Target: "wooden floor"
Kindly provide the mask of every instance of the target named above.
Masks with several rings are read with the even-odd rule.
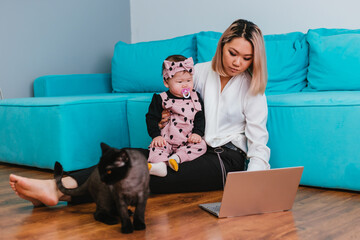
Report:
[[[64,203],[51,207],[33,208],[30,203],[17,197],[13,192],[8,183],[8,174],[15,173],[24,176],[45,179],[53,176],[49,171],[40,171],[36,169],[24,168],[0,163],[0,239],[122,239],[197,239],[309,239],[313,240],[330,239],[360,239],[360,194],[355,192],[337,191],[304,187],[299,188],[292,211],[223,219],[218,219],[200,209],[197,204],[208,202],[221,201],[221,191],[201,193],[158,195],[152,195],[147,202],[146,219],[147,229],[143,231],[136,231],[128,236],[119,232],[120,225],[109,226],[95,221],[92,214],[95,208],[93,203],[74,206],[68,206]]]

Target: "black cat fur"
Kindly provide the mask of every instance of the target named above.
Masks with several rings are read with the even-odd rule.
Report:
[[[118,223],[118,215],[122,223],[121,230],[122,233],[130,233],[134,230],[142,230],[146,228],[145,221],[145,210],[147,199],[149,195],[149,174],[147,164],[147,157],[146,150],[142,149],[133,149],[129,148],[119,149],[113,148],[104,143],[101,143],[102,155],[97,166],[85,183],[78,187],[73,189],[69,189],[64,187],[61,180],[63,175],[63,169],[60,163],[56,162],[54,169],[54,177],[60,191],[66,195],[71,196],[81,196],[87,194],[91,195],[96,204],[96,210],[93,216],[96,220],[110,225]],[[135,210],[132,225],[129,214],[128,206],[135,206]]]

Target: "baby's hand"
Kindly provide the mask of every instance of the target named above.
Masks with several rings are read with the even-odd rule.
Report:
[[[162,118],[158,124],[159,128],[162,129],[164,128],[170,119],[170,112],[167,110],[163,110],[162,113]]]
[[[188,139],[188,142],[191,143],[200,143],[202,139],[201,136],[195,133],[193,133],[193,135],[192,133]]]
[[[150,145],[151,149],[153,147],[162,147],[166,145],[166,140],[161,136],[157,136],[159,137],[155,137],[152,141]]]

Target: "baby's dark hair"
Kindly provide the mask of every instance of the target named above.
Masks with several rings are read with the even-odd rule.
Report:
[[[186,60],[187,58],[182,55],[170,55],[172,56],[168,56],[165,60],[174,62],[178,62]],[[164,62],[162,65],[162,71],[164,71],[165,67]]]

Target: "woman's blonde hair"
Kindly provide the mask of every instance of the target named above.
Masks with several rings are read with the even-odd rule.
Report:
[[[219,40],[217,47],[216,52],[212,60],[212,69],[216,72],[221,76],[227,76],[224,70],[222,59],[223,57],[223,48],[225,44],[231,41],[235,38],[241,37],[250,42],[252,45],[254,53],[253,57],[253,61],[251,65],[248,70],[252,76],[250,87],[251,93],[255,95],[259,93],[264,93],[266,88],[267,80],[267,69],[265,49],[263,36],[261,31],[258,26],[251,22],[243,19],[240,19],[233,22],[225,31]]]

